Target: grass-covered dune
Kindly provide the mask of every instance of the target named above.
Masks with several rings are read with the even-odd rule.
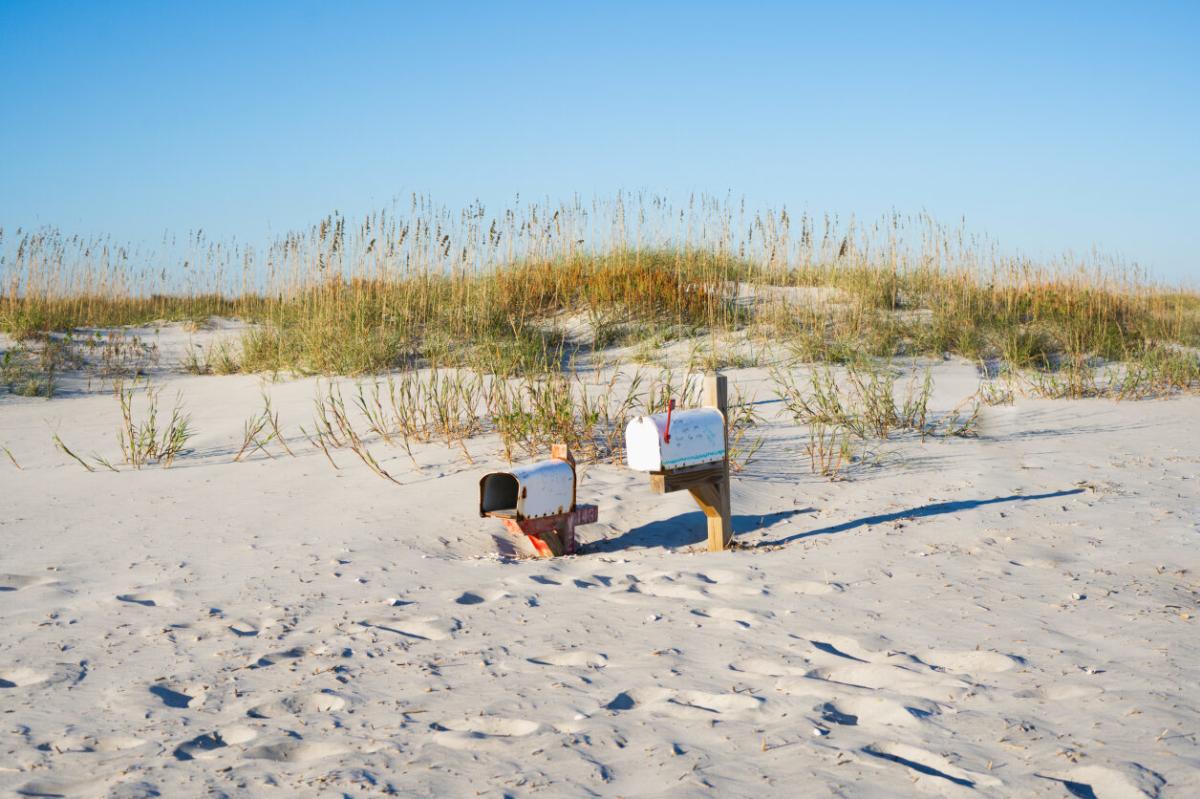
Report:
[[[845,362],[864,356],[958,355],[1015,369],[1075,369],[1096,360],[1151,363],[1174,371],[1185,384],[1196,377],[1194,347],[1200,344],[1200,293],[1151,282],[1135,267],[1094,257],[1036,262],[1003,253],[994,243],[940,226],[926,216],[886,218],[873,225],[772,212],[752,213],[729,203],[698,199],[679,209],[652,197],[617,197],[612,201],[507,210],[492,217],[476,206],[453,214],[417,198],[404,213],[380,212],[355,223],[336,214],[263,250],[210,241],[200,232],[150,253],[49,230],[2,232],[0,328],[18,340],[35,340],[56,332],[224,316],[256,323],[235,348],[214,355],[200,370],[362,374],[417,364],[466,365],[494,374],[553,368],[573,349],[638,344],[652,347],[676,337],[704,335],[717,344],[735,337],[785,344],[806,361]]]

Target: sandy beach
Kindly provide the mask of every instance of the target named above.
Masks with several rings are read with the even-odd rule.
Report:
[[[505,464],[494,435],[467,440],[468,453],[430,443],[413,453],[371,441],[372,452],[401,485],[382,480],[347,452],[334,453],[337,470],[298,431],[311,418],[316,379],[181,375],[164,367],[152,377],[165,398],[182,397],[197,433],[171,468],[88,472],[53,446],[54,432],[75,451],[117,459],[118,406],[105,386],[69,379],[56,399],[0,397],[0,439],[21,467],[0,460],[0,790],[35,796],[896,796],[1188,797],[1200,794],[1200,502],[1200,397],[1137,402],[1018,400],[1012,406],[984,407],[975,438],[896,438],[837,482],[812,474],[798,429],[773,400],[765,368],[728,369],[728,380],[760,404],[762,451],[734,480],[735,551],[704,553],[704,518],[687,494],[651,494],[645,477],[616,464],[582,466],[578,499],[599,505],[600,522],[579,529],[579,555],[536,560],[494,520],[478,518],[478,477]],[[274,447],[234,463],[241,429],[267,390],[296,457]],[[948,359],[934,366],[936,408],[945,411],[979,387],[975,365]],[[162,339],[166,362],[182,338]]]

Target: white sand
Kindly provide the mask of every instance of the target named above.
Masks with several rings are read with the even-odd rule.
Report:
[[[297,432],[312,416],[313,379],[268,386],[299,456],[231,463],[244,420],[259,406],[257,377],[157,377],[166,398],[181,391],[199,435],[171,469],[88,473],[51,446],[52,428],[75,450],[116,459],[117,402],[80,382],[54,401],[0,397],[0,440],[25,468],[0,463],[0,790],[64,796],[320,795],[495,796],[979,796],[1118,797],[1200,795],[1200,555],[1200,398],[1135,403],[1028,401],[985,411],[981,439],[888,443],[881,464],[834,484],[810,474],[798,430],[765,404],[767,443],[759,460],[734,483],[738,540],[761,548],[718,554],[694,552],[704,535],[703,518],[687,495],[654,496],[644,477],[615,466],[588,467],[578,495],[600,506],[601,523],[580,529],[585,554],[547,561],[500,557],[511,545],[497,522],[477,518],[477,477],[500,462],[494,437],[470,441],[476,465],[440,445],[421,449],[418,473],[400,449],[372,448],[404,486],[388,484],[343,452],[336,472]],[[937,368],[938,407],[944,410],[976,387],[972,367],[949,362]],[[729,371],[730,379],[765,400],[771,393],[764,369]]]

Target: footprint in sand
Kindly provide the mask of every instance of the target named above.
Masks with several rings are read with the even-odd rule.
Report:
[[[834,582],[804,581],[789,583],[785,587],[796,593],[804,595],[825,595],[842,592],[846,589],[842,584]]]
[[[210,733],[206,733],[195,737],[177,747],[173,753],[176,759],[181,761],[210,759],[220,755],[222,750],[229,746],[248,742],[256,737],[257,733],[252,728],[241,726],[232,726]]]
[[[668,578],[654,581],[642,581],[629,587],[625,593],[665,599],[673,599],[693,602],[711,600],[707,589],[697,586],[684,583],[678,583]]]
[[[766,658],[752,658],[744,661],[730,664],[729,669],[736,672],[741,672],[758,676],[775,677],[786,677],[806,674],[810,668],[806,663],[794,664]]]
[[[50,797],[105,796],[109,795],[109,776],[99,777],[92,776],[76,780],[55,780],[38,779],[25,783],[15,794],[27,797]]]
[[[862,662],[896,659],[896,653],[877,651],[884,645],[883,641],[875,642],[882,646],[873,648],[852,637],[842,635],[821,633],[814,633],[806,636],[813,648],[823,653],[833,655],[845,659]],[[916,662],[911,656],[901,656],[900,659],[909,662]]]
[[[926,663],[944,670],[969,674],[976,673],[994,673],[1008,671],[1025,663],[1021,657],[993,651],[978,650],[957,652],[935,650],[927,653],[922,659]]]
[[[233,633],[239,637],[255,637],[272,624],[272,620],[264,620],[264,622],[257,623],[244,619],[240,619],[226,625],[226,629]]]
[[[297,694],[276,699],[253,707],[246,713],[253,718],[271,718],[286,715],[306,715],[316,713],[332,713],[344,709],[347,703],[344,698],[331,692],[322,691],[309,694]]]
[[[691,612],[695,615],[732,622],[739,627],[744,629],[752,627],[761,620],[771,618],[773,614],[727,607],[713,607],[706,610],[696,609]]]
[[[197,709],[203,705],[206,697],[206,687],[199,685],[180,686],[178,690],[163,683],[157,683],[149,687],[149,692],[160,699],[167,707],[177,709]]]
[[[569,667],[603,668],[607,662],[606,655],[599,653],[581,650],[567,650],[536,657],[528,658],[528,662],[539,665]]]
[[[705,590],[712,595],[726,598],[764,596],[771,592],[765,587],[747,579],[747,574],[729,571],[710,570],[705,572],[694,574],[695,579],[705,586]]]
[[[103,753],[122,752],[138,748],[150,744],[148,740],[131,736],[113,735],[87,739],[92,751]]]
[[[28,588],[49,584],[55,582],[51,578],[21,575],[15,574],[0,574],[0,592],[10,592],[19,591]]]
[[[462,605],[477,605],[492,602],[511,597],[513,595],[505,591],[499,590],[498,591],[480,592],[466,591],[454,597],[453,601],[457,604]]]
[[[349,752],[347,747],[329,743],[310,742],[299,740],[286,740],[275,744],[262,745],[246,750],[243,756],[248,759],[258,759],[291,764],[303,764]]]
[[[414,618],[385,618],[360,621],[361,626],[395,634],[409,639],[439,641],[449,639],[462,625],[458,619],[444,619],[437,617],[418,617]]]
[[[107,753],[124,752],[148,745],[149,741],[131,736],[114,735],[105,737],[85,736],[69,736],[47,741],[40,744],[37,748],[42,751],[49,751],[57,754],[76,753]]]
[[[158,590],[125,593],[116,596],[117,601],[148,607],[176,607],[179,603],[178,597],[171,592]]]
[[[699,691],[680,691],[661,688],[624,690],[607,703],[604,708],[613,712],[622,712],[638,709],[658,712],[684,719],[710,719],[723,714],[738,714],[757,711],[763,707],[765,700],[754,695],[743,693],[711,693]]]
[[[49,680],[50,675],[28,668],[20,667],[7,670],[0,670],[0,689],[7,689],[22,688],[39,684]]]
[[[969,683],[932,670],[919,671],[904,667],[873,663],[850,663],[846,665],[809,671],[802,680],[820,680],[839,686],[872,690],[885,690],[895,693],[915,696],[936,701],[956,699],[972,687]],[[803,681],[790,680],[785,686],[781,680],[780,688],[789,693],[812,693],[812,684],[806,686]]]
[[[860,750],[864,754],[877,759],[894,763],[903,766],[919,777],[934,777],[964,788],[995,787],[1003,784],[1000,780],[985,773],[975,772],[964,769],[951,762],[947,757],[910,745],[897,743],[870,744]]]
[[[82,661],[78,663],[59,663],[43,665],[36,669],[22,666],[0,667],[0,690],[25,689],[41,689],[47,686],[63,683],[79,683],[88,676],[88,661]]]
[[[1017,698],[1026,699],[1037,699],[1059,701],[1086,699],[1104,694],[1104,689],[1099,686],[1067,683],[1054,683],[1046,686],[1019,691],[1013,695]]]
[[[249,666],[250,668],[257,669],[270,667],[278,663],[295,660],[302,658],[308,654],[308,650],[302,646],[295,646],[289,649],[261,656]]]
[[[434,732],[434,741],[443,746],[454,749],[476,749],[498,744],[502,745],[512,739],[522,738],[545,730],[542,724],[528,720],[482,715],[463,719],[431,724],[431,728]]]
[[[926,719],[941,712],[937,703],[912,697],[901,701],[887,697],[871,696],[833,698],[814,707],[824,721],[845,726],[861,726],[865,727],[884,726],[916,728]]]
[[[1157,799],[1166,783],[1163,776],[1134,762],[1110,763],[1106,766],[1086,766],[1063,772],[1040,773],[1035,776],[1062,784],[1070,796],[1100,799]]]

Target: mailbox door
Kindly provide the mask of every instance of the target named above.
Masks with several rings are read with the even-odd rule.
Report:
[[[517,510],[519,491],[520,487],[517,479],[510,473],[504,472],[488,473],[480,481],[480,516],[487,516],[494,513],[506,515],[512,514],[514,518]]]
[[[667,413],[641,417],[630,422],[626,432],[627,461],[630,468],[642,471],[667,471],[693,465],[722,461],[725,456],[724,415],[716,408],[700,408],[673,412],[670,419],[670,442],[664,441],[664,435],[667,431]]]
[[[517,509],[519,516],[525,518],[534,518],[570,512],[573,506],[575,473],[570,464],[561,460],[548,460],[525,466],[514,468],[511,473],[519,482]]]

